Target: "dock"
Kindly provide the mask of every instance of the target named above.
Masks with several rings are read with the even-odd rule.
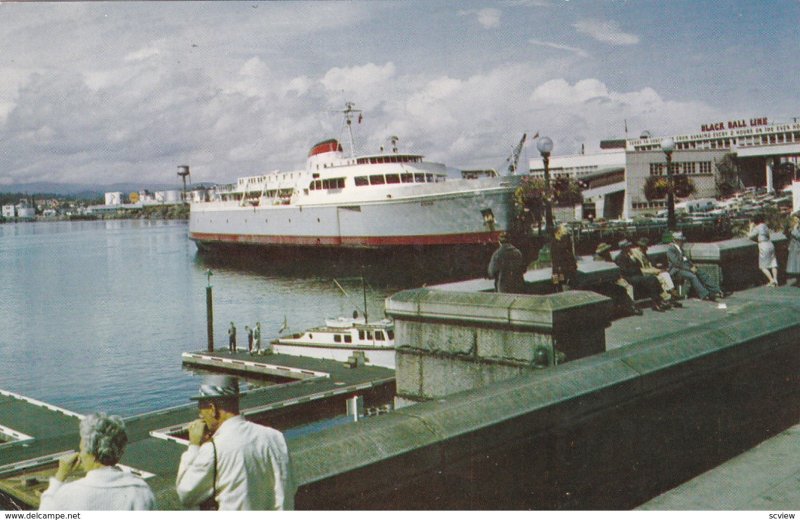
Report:
[[[249,420],[274,427],[286,433],[313,422],[343,416],[346,411],[345,399],[357,395],[363,396],[366,409],[385,409],[395,393],[394,371],[382,367],[362,366],[351,368],[342,363],[305,357],[275,354],[250,356],[246,352],[230,353],[225,350],[220,352],[187,352],[182,355],[184,364],[251,376],[260,375],[280,378],[283,383],[247,391],[241,398],[242,412]],[[48,479],[55,471],[59,457],[78,449],[79,440],[78,425],[83,415],[0,389],[0,490],[11,497],[12,503],[4,505],[0,497],[0,509],[16,506],[28,508],[38,507],[40,494],[48,487]],[[158,509],[182,509],[174,490],[175,478],[180,457],[188,445],[186,425],[197,417],[197,407],[186,395],[186,405],[125,418],[129,442],[120,466],[144,477],[155,493]]]

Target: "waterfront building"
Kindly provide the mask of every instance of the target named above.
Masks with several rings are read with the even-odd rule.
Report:
[[[2,217],[5,218],[14,218],[16,215],[15,207],[12,203],[8,205],[3,205],[2,208]]]
[[[122,204],[122,196],[123,196],[121,192],[105,192],[105,206],[116,206]]]
[[[654,213],[667,206],[665,199],[647,200],[644,194],[644,187],[647,177],[655,175],[666,175],[666,157],[661,148],[661,141],[670,136],[676,145],[672,154],[673,174],[686,174],[694,183],[695,191],[690,198],[706,198],[718,196],[717,190],[718,164],[727,154],[734,154],[739,166],[739,180],[744,187],[763,188],[770,192],[787,188],[796,175],[800,155],[800,123],[772,123],[765,117],[702,124],[699,132],[669,136],[653,137],[646,133],[639,138],[601,142],[601,149],[611,147],[613,151],[566,156],[553,156],[550,160],[550,172],[553,179],[563,176],[601,184],[584,190],[584,205],[575,208],[575,219],[581,219],[591,215],[607,218],[628,218],[645,213]],[[543,164],[541,158],[533,158],[529,164],[531,175],[543,176]],[[622,183],[612,182],[621,173]]]

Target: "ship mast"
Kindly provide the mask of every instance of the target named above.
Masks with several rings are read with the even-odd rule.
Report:
[[[354,140],[352,128],[352,121],[355,114],[358,114],[358,121],[360,124],[362,111],[355,108],[355,104],[352,102],[345,102],[345,109],[341,112],[344,114],[349,142],[350,152],[350,156],[352,159],[355,155]]]

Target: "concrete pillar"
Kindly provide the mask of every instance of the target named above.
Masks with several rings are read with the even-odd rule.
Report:
[[[796,212],[800,210],[800,181],[796,180],[793,180],[791,185],[793,201],[793,212]]]
[[[773,161],[768,158],[766,161],[766,188],[768,193],[774,192],[773,177],[773,171],[774,165]]]
[[[605,329],[609,324],[611,300],[594,292],[572,291],[550,295],[524,295],[413,289],[398,293],[385,300],[386,313],[395,320],[397,406],[443,397],[457,392],[481,387],[516,376],[527,371],[577,359],[605,351]]]

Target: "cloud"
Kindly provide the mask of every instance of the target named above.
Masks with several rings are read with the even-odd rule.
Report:
[[[571,46],[542,41],[534,39],[530,39],[529,42],[534,45],[546,47],[561,50],[567,51],[575,54],[581,57],[588,57],[589,55],[587,52],[580,48]]]
[[[487,29],[491,29],[499,27],[502,13],[500,10],[492,8],[486,8],[477,10],[476,9],[468,10],[462,10],[458,12],[459,16],[474,16],[481,26]]]
[[[584,19],[577,22],[571,25],[580,33],[585,34],[593,38],[598,41],[612,45],[633,45],[639,43],[639,36],[632,34],[623,32],[619,27],[617,23],[612,21],[607,21]]]
[[[155,47],[146,47],[133,52],[126,55],[123,60],[127,62],[136,61],[141,61],[159,55],[160,53],[159,49]]]

